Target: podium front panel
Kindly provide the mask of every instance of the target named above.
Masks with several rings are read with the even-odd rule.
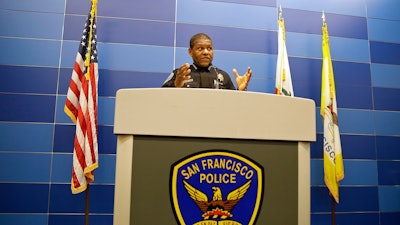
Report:
[[[277,225],[298,224],[298,143],[285,141],[239,140],[229,139],[196,138],[178,137],[142,136],[133,136],[132,171],[126,173],[131,175],[130,224],[177,224],[173,207],[171,201],[170,185],[171,165],[182,158],[207,150],[225,150],[237,153],[252,159],[262,166],[264,175],[263,186],[262,203],[258,210],[257,224],[272,224]],[[202,214],[193,201],[193,220],[198,222],[202,220]],[[235,220],[235,214],[239,214],[240,210],[245,210],[247,206],[239,204],[231,211]],[[226,190],[221,190],[226,197]]]

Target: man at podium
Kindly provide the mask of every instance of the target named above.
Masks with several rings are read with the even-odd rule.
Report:
[[[190,46],[187,51],[193,60],[193,64],[186,63],[173,71],[161,87],[172,87],[201,88],[228,89],[236,90],[236,89],[228,73],[218,68],[212,64],[213,57],[214,55],[212,41],[208,35],[203,33],[198,33],[191,37],[190,42]],[[252,70],[248,67],[247,71],[243,76],[239,76],[237,70],[233,69],[234,74],[237,86],[237,90],[245,91],[246,90],[252,74]]]

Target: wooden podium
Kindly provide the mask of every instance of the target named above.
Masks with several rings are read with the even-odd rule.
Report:
[[[310,143],[316,140],[315,102],[309,99],[294,98],[263,93],[206,89],[164,88],[151,88],[147,89],[122,89],[117,92],[116,101],[114,132],[118,137],[117,146],[114,214],[114,225],[138,224],[143,225],[166,224],[185,224],[177,219],[181,214],[174,211],[175,197],[171,197],[171,166],[181,159],[205,150],[221,149],[237,153],[255,160],[263,168],[262,181],[263,190],[256,218],[252,221],[256,224],[286,225],[291,224],[306,225],[310,223]]]

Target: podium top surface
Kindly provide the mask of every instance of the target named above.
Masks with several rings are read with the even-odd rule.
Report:
[[[315,102],[310,99],[274,95],[274,94],[228,90],[178,88],[145,88],[143,89],[119,89],[116,96],[114,133],[118,135],[126,134],[139,135],[171,136],[194,137],[221,138],[267,140],[302,141],[316,141]]]

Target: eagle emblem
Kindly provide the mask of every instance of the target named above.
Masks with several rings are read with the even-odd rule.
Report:
[[[252,180],[250,180],[238,188],[230,192],[227,196],[225,200],[223,198],[221,189],[219,187],[215,186],[212,187],[213,195],[211,200],[209,200],[206,194],[199,190],[194,187],[187,182],[183,180],[184,186],[191,199],[193,200],[202,212],[202,217],[206,220],[210,218],[214,218],[226,219],[234,216],[230,213],[233,209],[243,197],[249,188]]]

